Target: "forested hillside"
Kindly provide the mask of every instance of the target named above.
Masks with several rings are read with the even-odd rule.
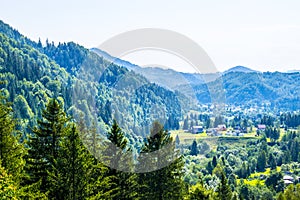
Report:
[[[179,91],[172,91],[150,81],[132,68],[122,67],[131,64],[125,61],[112,62],[109,56],[92,51],[72,42],[55,44],[47,40],[35,42],[27,38],[0,20],[0,199],[55,199],[62,200],[87,199],[134,200],[138,199],[161,200],[167,199],[182,200],[259,200],[298,200],[300,196],[300,107],[297,87],[300,83],[300,73],[262,73],[239,67],[234,70],[244,72],[228,71],[217,79],[215,75],[206,75],[212,79],[205,84],[192,74],[180,74],[187,79],[188,85],[172,85]],[[226,105],[226,112],[216,114],[214,105],[209,105],[213,101],[238,105]],[[196,105],[194,101],[187,98],[184,94],[198,99],[200,104]],[[171,74],[165,86],[173,83]],[[165,69],[162,74],[174,73]],[[153,71],[162,72],[161,68]]]
[[[149,189],[151,184],[155,183],[155,175],[158,184],[164,184],[169,186],[157,194],[162,198],[180,198],[184,195],[182,173],[183,161],[179,159],[178,164],[163,170],[159,170],[148,175],[142,174],[138,176],[130,172],[126,173],[107,167],[98,160],[104,157],[107,150],[102,145],[107,140],[125,152],[152,152],[154,147],[158,149],[163,145],[172,144],[172,140],[165,128],[172,129],[178,129],[183,110],[181,104],[184,97],[161,87],[136,74],[105,60],[100,56],[79,45],[72,42],[55,45],[47,40],[43,46],[40,40],[36,43],[25,37],[0,20],[0,65],[1,95],[0,104],[1,108],[0,147],[0,199],[136,199],[151,198],[155,191]],[[161,138],[158,142],[146,137],[150,132],[157,137],[161,134]],[[133,161],[133,154],[128,162],[129,166],[133,166],[138,160]],[[167,174],[165,182],[158,181],[163,174]],[[170,172],[180,174],[180,176],[169,176]],[[158,122],[152,125],[155,120],[159,120],[163,125]],[[146,182],[151,177],[152,182]],[[157,134],[152,131],[159,130]],[[175,193],[178,189],[183,191]],[[101,154],[97,151],[101,149]]]
[[[144,136],[150,130],[149,126],[155,119],[159,119],[169,129],[174,129],[178,128],[178,123],[182,115],[181,101],[183,97],[177,98],[176,94],[165,89],[157,85],[150,83],[143,77],[116,65],[104,59],[96,54],[81,46],[72,42],[55,45],[47,40],[46,44],[42,45],[41,40],[37,43],[28,39],[1,21],[0,28],[1,80],[6,82],[1,87],[6,91],[9,101],[13,102],[14,116],[22,121],[21,126],[26,127],[30,124],[34,124],[33,116],[41,116],[40,110],[44,108],[48,98],[53,97],[58,97],[64,104],[64,108],[74,117],[79,117],[82,113],[89,127],[95,120],[100,122],[99,128],[102,130],[107,130],[107,125],[111,124],[114,117],[124,129],[133,142],[137,136]],[[142,101],[146,96],[149,101]]]
[[[210,91],[209,88],[212,90],[219,91],[219,93],[224,93],[226,97],[224,100],[225,103],[239,105],[261,105],[266,104],[271,106],[271,108],[279,108],[282,110],[296,110],[300,109],[299,98],[300,93],[297,89],[300,83],[300,73],[263,72],[265,73],[257,72],[248,73],[240,72],[231,72],[222,75],[218,80],[210,82],[206,84],[195,84],[176,87],[183,93],[189,95],[195,95],[200,103],[211,103]],[[193,90],[190,89],[191,86]]]
[[[92,50],[111,61],[113,61],[135,72],[144,76],[149,80],[174,91],[179,91],[183,94],[192,98],[196,98],[199,103],[211,103],[214,96],[218,93],[227,97],[219,101],[214,99],[213,100],[222,103],[241,105],[269,105],[273,108],[278,108],[288,110],[295,110],[300,109],[299,103],[297,88],[300,82],[300,75],[297,71],[289,73],[273,72],[261,72],[240,66],[234,67],[222,73],[201,74],[197,73],[188,73],[178,72],[171,69],[164,69],[157,67],[141,67],[112,56],[105,52],[95,48]]]

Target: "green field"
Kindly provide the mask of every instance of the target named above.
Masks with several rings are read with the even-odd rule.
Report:
[[[252,132],[250,132],[243,135],[245,136],[226,136],[226,131],[221,132],[222,136],[220,137],[215,137],[207,136],[206,132],[199,134],[194,134],[180,130],[171,131],[171,135],[174,139],[178,134],[181,143],[184,144],[191,144],[193,140],[205,139],[206,140],[213,140],[223,138],[227,138],[230,140],[229,138],[249,139],[254,138],[258,138],[256,135],[256,128],[253,128]],[[284,129],[280,129],[280,137],[279,139],[280,141],[285,133],[285,131]],[[270,140],[271,139],[267,138],[267,142],[270,142]],[[233,139],[231,141],[235,140],[237,139]]]
[[[237,180],[238,185],[241,181],[242,180],[244,181],[244,183],[252,186],[263,185],[265,184],[265,180],[261,180],[258,178],[262,175],[269,176],[271,172],[271,169],[269,168],[265,168],[267,169],[263,172],[257,172],[253,173],[246,179],[238,179]],[[281,171],[281,167],[277,166],[276,171],[279,172]]]

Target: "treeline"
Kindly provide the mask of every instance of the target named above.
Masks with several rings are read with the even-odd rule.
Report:
[[[281,124],[286,125],[288,127],[293,128],[297,128],[300,124],[300,114],[298,113],[285,113],[280,116],[280,120]]]
[[[267,143],[267,139],[265,135],[258,138],[247,139],[242,137],[236,138],[219,138],[216,150],[210,150],[209,144],[210,140],[194,140],[191,145],[181,144],[179,140],[177,144],[184,154],[186,161],[185,167],[187,172],[184,178],[185,182],[189,183],[193,188],[197,187],[201,188],[202,194],[207,194],[214,195],[214,191],[218,191],[219,184],[223,181],[220,174],[224,172],[229,186],[230,186],[232,195],[236,195],[235,199],[268,199],[272,200],[277,199],[297,199],[300,194],[298,189],[300,170],[299,166],[300,160],[300,135],[299,131],[289,131],[283,135],[281,139],[275,139],[271,137],[271,141]],[[279,129],[267,126],[266,133],[279,136]],[[284,175],[288,175],[293,178],[292,182],[284,183]]]
[[[300,93],[297,89],[299,84],[300,73],[285,73],[275,72],[253,73],[233,72],[231,73],[226,73],[219,78],[206,84],[206,83],[193,84],[192,86],[194,95],[196,96],[198,101],[205,104],[213,102],[210,97],[210,89],[212,88],[216,89],[220,88],[225,89],[226,104],[241,105],[264,105],[273,110],[278,109],[291,111],[300,109],[299,97]],[[187,84],[177,88],[185,94],[189,94],[191,85]],[[220,82],[222,82],[222,87],[220,87]]]
[[[144,143],[141,153],[137,158],[133,157],[127,138],[115,120],[107,134],[108,143],[117,147],[122,151],[113,151],[98,135],[95,127],[86,127],[83,121],[75,122],[66,114],[60,101],[56,99],[49,99],[36,126],[31,127],[31,131],[24,134],[28,137],[23,141],[20,132],[15,128],[18,122],[14,120],[12,107],[3,96],[1,96],[0,109],[0,161],[1,165],[0,170],[0,199],[151,199],[155,200],[160,199],[254,199],[256,190],[245,184],[237,185],[235,176],[230,174],[228,170],[227,158],[215,156],[207,170],[220,180],[216,183],[215,190],[211,187],[214,183],[207,184],[207,178],[199,175],[199,181],[195,184],[188,184],[184,179],[186,175],[183,157],[179,157],[162,168],[154,168],[159,163],[174,158],[178,154],[174,147],[174,142],[170,135],[159,122],[154,122],[150,132]],[[152,156],[150,160],[144,155],[160,150],[168,145],[168,150],[157,156]],[[290,194],[299,195],[295,191],[290,189],[280,194],[282,198]],[[111,168],[101,163],[107,159],[112,163],[108,163]],[[277,187],[276,182],[270,180],[270,187]],[[250,192],[247,197],[245,190]],[[243,168],[249,170],[246,164]],[[124,160],[124,154],[128,156]],[[137,170],[141,173],[133,173]],[[257,164],[261,163],[258,158]],[[148,168],[149,172],[144,171]]]
[[[0,109],[0,132],[1,136],[0,145],[1,174],[0,179],[1,184],[0,189],[0,199],[118,199],[182,199],[186,192],[186,186],[183,181],[183,161],[180,157],[166,167],[154,171],[138,173],[120,171],[109,167],[99,161],[105,160],[105,155],[113,156],[112,161],[117,162],[113,166],[118,167],[122,165],[121,153],[132,152],[128,145],[129,142],[115,120],[107,136],[108,140],[117,147],[123,150],[114,154],[109,154],[110,148],[102,150],[103,144],[97,134],[95,129],[90,129],[84,126],[83,122],[77,123],[73,122],[69,116],[65,113],[61,103],[56,99],[50,99],[42,113],[42,117],[38,121],[36,126],[31,128],[31,132],[25,134],[27,137],[25,141],[21,142],[20,134],[16,129],[16,122],[13,118],[13,112],[10,104],[1,96]],[[172,145],[173,141],[168,132],[164,130],[163,126],[157,122],[154,122],[151,132],[145,143],[141,152],[149,153],[160,149],[165,145]],[[136,162],[142,164],[142,156],[134,161],[132,155],[126,162],[129,168]],[[82,141],[90,141],[87,146],[96,151],[91,154]],[[158,161],[153,157],[153,166]],[[176,153],[174,149],[168,153]],[[97,150],[102,149],[101,155]]]
[[[81,121],[76,123],[66,114],[60,101],[56,99],[49,99],[36,126],[31,128],[29,132],[24,134],[28,137],[23,141],[20,133],[16,128],[17,123],[14,119],[11,104],[1,95],[0,126],[0,173],[0,199],[154,199],[204,199],[227,199],[237,195],[231,191],[224,170],[219,166],[220,183],[216,192],[204,187],[202,183],[192,186],[184,182],[184,164],[183,157],[178,156],[173,140],[170,135],[159,122],[154,122],[149,135],[146,139],[140,154],[138,158],[134,159],[127,139],[115,120],[107,134],[107,138],[110,142],[109,144],[121,149],[121,151],[113,151],[109,146],[104,149],[103,141],[97,133],[95,127],[89,128]],[[161,154],[156,154],[149,159],[144,156],[162,149],[167,146],[169,148]],[[169,162],[171,158],[175,160],[160,168],[154,167],[161,162]],[[113,163],[108,163],[115,168],[111,168],[101,163],[107,159]],[[123,154],[129,155],[124,161]],[[125,171],[119,170],[126,166]]]
[[[125,131],[130,143],[140,142],[138,136],[144,137],[149,133],[153,120],[160,118],[167,130],[178,129],[181,118],[183,112],[181,107],[183,100],[180,100],[175,93],[150,82],[143,77],[135,73],[108,61],[95,53],[73,42],[55,44],[47,40],[44,46],[41,41],[36,43],[25,37],[8,25],[0,21],[0,81],[6,81],[0,88],[5,90],[5,94],[9,101],[13,103],[14,113],[14,117],[23,122],[17,126],[20,130],[32,126],[36,125],[36,118],[42,115],[41,110],[44,108],[48,98],[52,97],[56,97],[60,99],[66,112],[73,116],[79,116],[83,114],[86,121],[93,121],[89,119],[95,118],[101,123],[101,127],[107,129],[106,124],[112,125],[112,119],[115,118]],[[148,101],[144,101],[146,97]]]

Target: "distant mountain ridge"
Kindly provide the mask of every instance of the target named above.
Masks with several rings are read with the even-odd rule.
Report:
[[[24,127],[33,126],[36,121],[32,116],[41,116],[40,111],[45,108],[45,105],[49,98],[56,97],[62,102],[68,114],[74,117],[82,116],[86,122],[86,126],[91,126],[93,121],[99,122],[98,127],[104,135],[107,131],[108,125],[112,123],[112,118],[116,119],[130,141],[140,140],[140,136],[144,136],[150,132],[150,124],[160,117],[161,122],[170,130],[177,128],[183,113],[183,106],[188,106],[186,97],[164,88],[156,84],[150,82],[144,77],[119,65],[129,64],[125,61],[119,60],[118,65],[109,61],[109,55],[101,56],[73,42],[55,44],[46,42],[44,47],[41,42],[35,42],[27,38],[11,27],[0,20],[0,80],[5,83],[0,85],[0,90],[8,95],[8,99],[13,105],[15,117],[25,122]]]
[[[258,72],[258,71],[251,69],[247,67],[241,66],[237,66],[232,68],[231,68],[223,72],[223,74],[229,73],[232,72],[238,72],[249,73]]]
[[[122,66],[139,74],[147,78],[151,82],[156,83],[168,89],[175,90],[178,86],[187,84],[191,85],[205,83],[216,80],[220,75],[222,73],[213,73],[207,74],[191,73],[179,72],[172,69],[165,69],[158,67],[154,66],[150,67],[141,67],[124,60],[115,57],[102,50],[96,48],[92,48],[91,50],[104,58],[117,65]]]
[[[169,89],[176,90],[189,97],[194,98],[200,103],[210,103],[213,101],[212,92],[216,95],[221,94],[216,98],[221,98],[219,102],[223,102],[228,104],[247,105],[260,105],[265,103],[269,104],[273,107],[291,110],[296,110],[300,109],[300,94],[297,89],[300,84],[300,76],[298,71],[293,71],[288,73],[278,72],[260,72],[244,66],[237,66],[227,70],[222,73],[212,74],[197,74],[178,72],[171,69],[164,69],[157,67],[153,67],[143,68],[126,61],[111,56],[104,51],[96,50],[102,55],[117,64],[124,66],[133,71],[144,76],[149,80]]]
[[[288,70],[287,73],[300,73],[300,70]]]
[[[89,50],[72,42],[56,45],[47,43],[44,47],[39,43],[30,40],[8,25],[0,21],[0,59],[0,71],[3,75],[1,79],[8,80],[7,89],[10,94],[10,101],[14,102],[17,96],[20,102],[26,100],[22,109],[15,109],[20,111],[19,116],[29,118],[32,113],[36,113],[44,104],[48,96],[61,95],[65,98],[65,107],[71,106],[70,112],[84,109],[87,114],[93,112],[89,104],[72,105],[70,97],[71,89],[78,80],[81,64],[87,64],[92,72],[103,73],[99,81],[90,76],[83,78],[88,78],[81,89],[92,87],[97,96],[97,103],[100,107],[99,119],[106,118],[111,113],[105,113],[110,106],[110,102],[114,99],[125,102],[127,106],[135,106],[140,109],[139,113],[130,113],[130,109],[119,110],[116,114],[121,119],[136,120],[135,123],[144,123],[140,113],[149,113],[149,107],[157,104],[168,107],[167,117],[175,113],[175,119],[179,120],[183,106],[190,106],[184,95],[197,99],[199,103],[212,103],[211,91],[224,91],[226,103],[242,105],[268,103],[274,107],[292,110],[300,109],[300,94],[298,90],[300,83],[300,73],[260,72],[241,66],[234,67],[222,73],[208,74],[195,74],[179,72],[169,69],[164,69],[157,67],[143,68],[139,66],[112,56],[102,50],[96,49]],[[132,95],[134,87],[144,85],[139,93],[134,94],[134,99],[129,101],[126,95]],[[141,101],[145,96],[149,96],[150,102]],[[117,92],[119,86],[129,87]],[[115,91],[118,98],[112,98]],[[131,124],[127,129],[131,129],[135,125]],[[154,118],[149,117],[147,123]],[[117,82],[124,79],[124,82]],[[20,95],[25,96],[24,100]]]

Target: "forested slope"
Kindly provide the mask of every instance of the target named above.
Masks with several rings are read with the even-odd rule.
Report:
[[[22,126],[26,127],[34,122],[33,116],[40,116],[39,110],[45,107],[48,98],[53,97],[58,97],[64,102],[64,106],[73,117],[83,115],[89,125],[96,121],[100,122],[99,128],[104,131],[107,130],[107,124],[111,124],[114,117],[129,136],[134,138],[138,135],[143,136],[149,131],[149,126],[155,119],[159,119],[169,129],[178,128],[178,123],[182,114],[181,104],[176,94],[148,81],[147,79],[113,63],[107,61],[95,53],[79,45],[72,42],[55,45],[47,40],[45,45],[42,45],[40,41],[36,43],[23,36],[17,31],[1,21],[0,24],[0,75],[5,84],[0,86],[6,90],[9,100],[13,102],[13,106],[15,110],[14,114],[18,119],[22,120]]]

